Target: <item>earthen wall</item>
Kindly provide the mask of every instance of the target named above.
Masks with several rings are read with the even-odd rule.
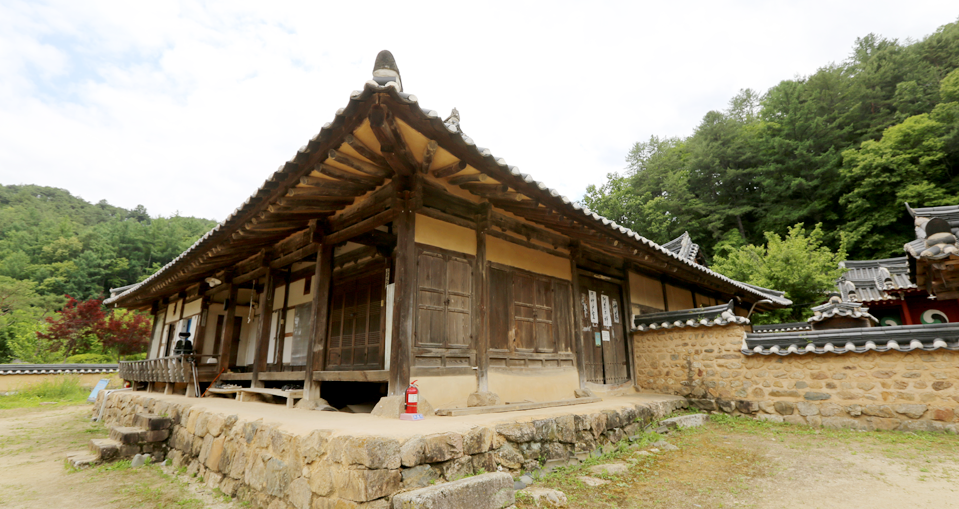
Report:
[[[956,432],[959,409],[959,352],[944,350],[903,352],[787,355],[746,355],[741,352],[745,331],[742,325],[669,329],[633,333],[637,386],[642,390],[687,397],[692,405],[703,409],[750,415],[762,419],[836,428],[919,430]]]

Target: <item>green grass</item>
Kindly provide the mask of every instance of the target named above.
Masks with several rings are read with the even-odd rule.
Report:
[[[69,375],[59,375],[52,379],[47,379],[18,388],[14,394],[0,397],[0,409],[5,409],[37,407],[42,403],[75,404],[84,402],[89,395],[91,388],[81,386],[79,376]]]

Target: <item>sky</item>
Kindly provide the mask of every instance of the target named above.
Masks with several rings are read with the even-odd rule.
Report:
[[[575,200],[581,198],[588,184],[602,184],[610,172],[622,171],[631,146],[652,136],[688,136],[708,111],[722,109],[741,88],[764,91],[783,80],[811,74],[820,67],[847,59],[856,38],[872,33],[901,40],[918,40],[959,17],[959,3],[951,1],[641,2],[373,2],[224,2],[32,1],[0,0],[0,184],[33,184],[63,188],[91,202],[105,201],[128,209],[143,204],[152,215],[191,215],[222,221],[348,103],[350,94],[370,79],[376,52],[387,48],[395,55],[406,91],[417,96],[421,105],[446,117],[454,106],[460,111],[462,130],[494,155]]]

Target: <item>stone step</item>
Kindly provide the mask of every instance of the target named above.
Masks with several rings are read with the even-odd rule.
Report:
[[[469,508],[474,509],[503,509],[515,503],[514,482],[511,476],[504,472],[478,475],[459,480],[396,494],[392,499],[392,509],[416,508],[447,509]]]
[[[95,456],[98,461],[111,461],[117,459],[119,455],[119,449],[122,444],[116,440],[108,439],[91,439],[89,446],[90,450]]]
[[[125,444],[113,439],[108,438],[106,439],[91,439],[90,444],[90,449],[96,456],[99,461],[111,461],[119,459],[129,459],[141,452],[141,447],[137,444]]]
[[[125,445],[134,445],[145,441],[146,430],[140,427],[128,427],[119,426],[115,427],[112,427],[109,436],[109,438]]]
[[[136,426],[132,427],[111,427],[110,438],[118,441],[123,444],[129,445],[164,442],[170,437],[170,429],[165,429],[151,430],[143,428],[142,426]]]
[[[161,416],[156,414],[142,413],[137,413],[134,420],[134,426],[142,428],[145,430],[150,431],[169,430],[172,426],[172,419],[169,417]]]
[[[74,468],[81,468],[92,465],[99,463],[96,455],[85,451],[80,452],[75,452],[67,455],[67,462]]]

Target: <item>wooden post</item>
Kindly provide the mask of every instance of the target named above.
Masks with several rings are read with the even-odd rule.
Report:
[[[475,267],[473,272],[472,291],[473,295],[472,308],[472,327],[475,340],[474,345],[477,361],[478,392],[488,392],[488,367],[489,363],[488,354],[489,337],[487,319],[487,280],[486,235],[490,222],[490,203],[481,204],[482,210],[477,216],[476,227],[476,248]]]
[[[206,295],[201,298],[201,309],[193,340],[194,351],[195,355],[201,355],[204,347],[206,322],[208,318],[209,299]]]
[[[394,202],[394,206],[399,206],[400,210],[394,221],[397,231],[395,283],[391,346],[391,359],[389,389],[389,396],[403,395],[410,381],[410,360],[416,309],[417,262],[415,248],[415,214],[410,191],[401,191],[401,196]]]
[[[900,299],[903,315],[903,325],[914,325],[909,308],[905,299],[905,295],[901,293],[900,295]]]
[[[151,307],[151,311],[153,319],[153,323],[151,329],[150,345],[147,356],[154,355],[154,349],[158,347],[159,337],[157,334],[157,327],[162,327],[162,323],[159,319],[160,301],[154,301]],[[159,352],[156,352],[156,357],[159,357]]]
[[[582,317],[581,298],[578,267],[576,261],[579,255],[578,241],[573,241],[570,245],[570,255],[573,314],[573,325],[574,329],[573,346],[575,350],[576,359],[580,388],[585,388],[586,379],[585,354],[585,350]]]
[[[289,305],[289,299],[292,271],[292,262],[287,269],[284,280],[284,290],[283,301],[278,318],[278,322],[276,336],[276,342],[274,359],[275,371],[283,371],[283,366],[284,346],[286,335],[285,326],[286,328],[286,321]]]
[[[235,333],[234,326],[238,296],[238,287],[232,283],[232,273],[228,277],[229,291],[227,312],[220,340],[220,347],[218,363],[218,373],[230,367],[230,359],[233,354],[232,349],[232,338]]]
[[[262,388],[264,384],[258,379],[261,372],[265,371],[267,358],[272,320],[274,295],[275,291],[274,284],[274,275],[272,270],[267,270],[266,275],[266,280],[260,298],[259,330],[256,336],[256,343],[254,355],[253,371],[251,377],[251,387],[258,388]],[[268,267],[267,257],[264,257],[264,264]]]
[[[663,278],[660,279],[662,292],[664,312],[669,311],[668,294],[665,281]]]
[[[317,254],[317,261],[312,282],[313,287],[311,335],[312,341],[312,346],[307,352],[305,381],[304,386],[304,398],[315,401],[321,398],[321,382],[314,380],[314,371],[321,371],[325,368],[326,360],[326,350],[329,328],[329,312],[333,265],[333,245],[323,242]]]
[[[621,287],[621,297],[622,301],[621,310],[623,314],[622,320],[624,328],[628,359],[627,365],[629,368],[629,375],[633,380],[633,385],[637,387],[638,379],[635,370],[635,359],[633,339],[631,332],[632,327],[631,296],[629,273],[628,268],[624,268],[625,276],[624,281]]]

